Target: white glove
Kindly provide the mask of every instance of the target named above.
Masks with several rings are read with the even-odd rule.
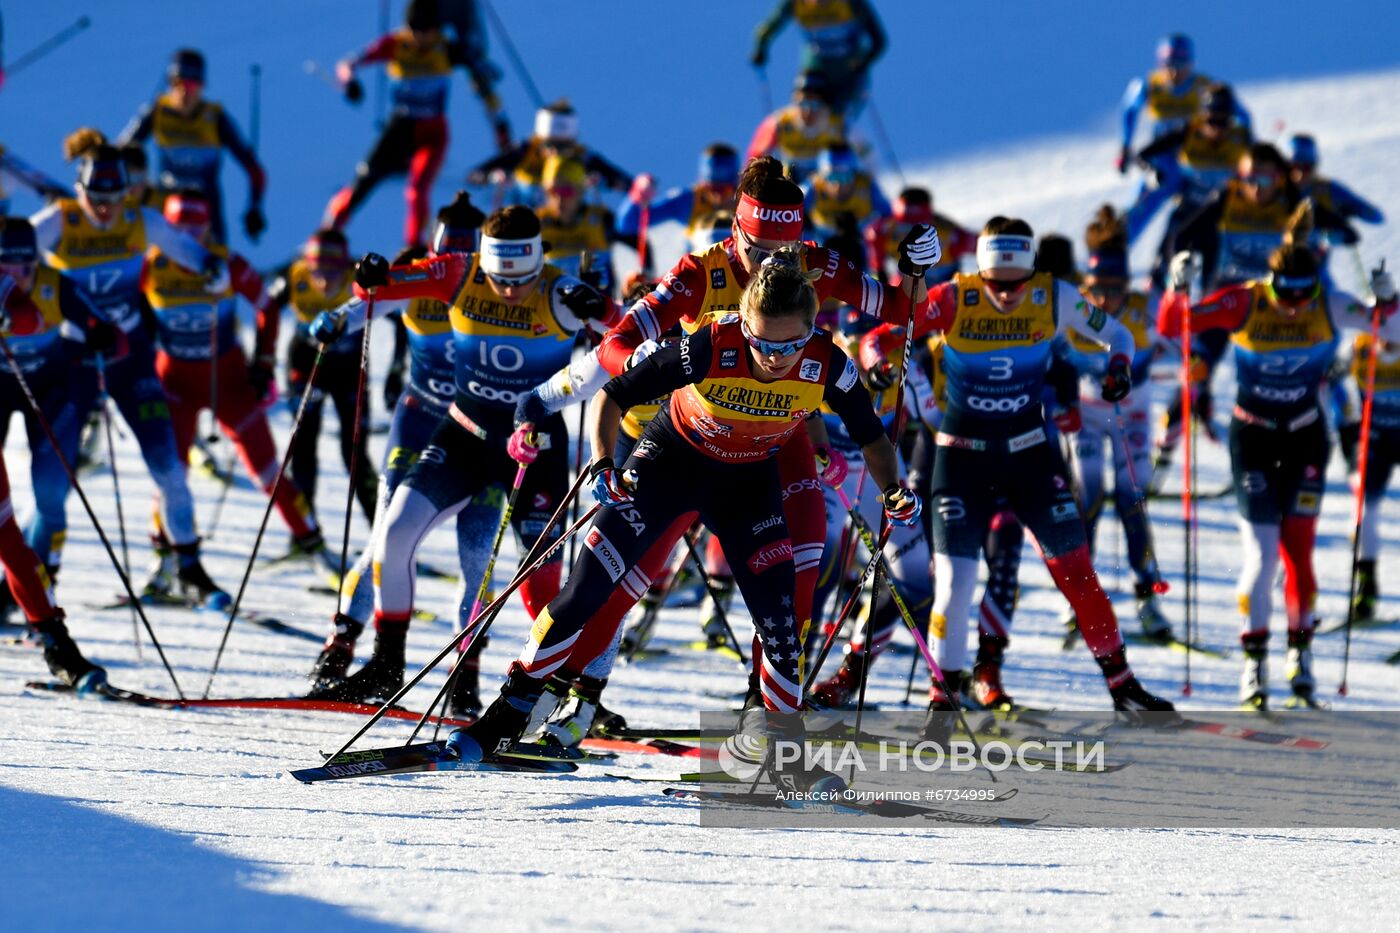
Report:
[[[1191,251],[1182,251],[1175,254],[1170,261],[1168,277],[1169,285],[1173,291],[1183,292],[1189,290],[1191,283],[1201,271],[1202,263],[1200,255]]]
[[[642,342],[633,352],[628,360],[626,368],[629,370],[639,364],[647,358],[661,349],[661,345],[657,341],[648,339]]]
[[[926,269],[936,265],[941,257],[941,245],[936,228],[932,225],[920,224],[913,227],[899,245],[900,258],[899,263],[900,271],[907,275],[922,275]]]
[[[1395,300],[1397,296],[1396,286],[1392,276],[1383,266],[1372,271],[1370,282],[1370,288],[1378,304],[1386,304]]]

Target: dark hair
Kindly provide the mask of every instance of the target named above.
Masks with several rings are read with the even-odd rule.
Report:
[[[732,145],[721,142],[717,142],[706,146],[703,153],[709,156],[719,158],[731,158],[737,160],[738,154],[736,150]]]
[[[442,22],[442,15],[438,0],[409,0],[405,15],[405,23],[413,31],[426,31],[441,28]]]
[[[314,243],[319,244],[322,251],[328,246],[336,248],[348,259],[349,253],[348,239],[342,230],[328,227],[316,230],[307,241],[307,247]]]
[[[464,190],[459,190],[450,203],[440,208],[435,219],[453,229],[480,228],[486,217],[471,201],[470,194]]]
[[[906,187],[899,193],[898,198],[907,206],[932,206],[932,194],[928,189],[921,187]]]
[[[802,189],[785,174],[783,162],[771,156],[760,156],[750,161],[744,168],[740,176],[738,188],[739,192],[767,204],[782,205],[799,205],[804,203],[805,195]]]
[[[146,151],[142,145],[132,142],[121,146],[119,150],[122,160],[127,166],[129,170],[146,171],[149,167],[149,160]]]
[[[1091,252],[1111,249],[1125,252],[1128,248],[1126,218],[1119,214],[1111,204],[1104,204],[1099,209],[1086,229],[1085,238],[1087,247]]]
[[[1057,233],[1050,233],[1042,236],[1039,241],[1034,265],[1036,271],[1049,273],[1059,278],[1074,279],[1077,273],[1073,245],[1069,238]]]
[[[1016,235],[1030,237],[1035,236],[1031,227],[1025,220],[1017,218],[1010,218],[1000,215],[995,215],[987,221],[982,231],[983,236],[992,236],[1001,234]]]
[[[1256,142],[1250,146],[1247,154],[1257,170],[1263,164],[1273,168],[1285,177],[1288,175],[1289,165],[1282,153],[1272,144],[1264,142]]]
[[[419,244],[404,247],[393,259],[391,265],[397,266],[409,264],[428,256],[428,250],[426,246]]]
[[[527,239],[539,235],[542,229],[539,219],[533,210],[521,205],[512,205],[494,211],[486,220],[482,228],[482,234],[498,239],[517,240]]]

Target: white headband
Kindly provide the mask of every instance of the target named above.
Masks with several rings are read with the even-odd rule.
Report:
[[[988,271],[996,269],[1013,269],[1029,272],[1034,271],[1035,250],[1032,238],[1023,235],[1013,234],[980,235],[977,242],[977,266],[980,271]]]
[[[542,236],[538,234],[527,239],[499,239],[483,235],[480,241],[480,267],[485,273],[502,277],[523,279],[539,273],[543,265]]]
[[[578,119],[575,112],[562,113],[545,107],[536,112],[534,123],[534,135],[541,139],[574,141],[578,135]]]

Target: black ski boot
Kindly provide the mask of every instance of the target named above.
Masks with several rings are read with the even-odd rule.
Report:
[[[930,700],[920,735],[921,740],[933,743],[942,748],[947,748],[957,721],[956,713],[959,708],[959,699],[964,690],[965,672],[958,670],[944,672],[944,683],[934,683],[930,689]]]
[[[154,559],[146,581],[140,593],[144,600],[157,600],[162,597],[171,597],[175,588],[178,565],[173,548],[162,536],[153,535],[151,539],[154,555]]]
[[[1375,620],[1379,595],[1376,571],[1376,561],[1372,559],[1362,559],[1357,562],[1357,589],[1353,603],[1354,620],[1363,622]]]
[[[374,649],[372,655],[360,669],[350,676],[324,689],[314,689],[307,694],[308,698],[363,703],[387,701],[402,688],[404,681],[404,647],[408,623],[381,619],[377,623]]]
[[[1239,704],[1241,709],[1249,711],[1265,711],[1268,707],[1268,632],[1262,634],[1248,633],[1241,636],[1241,643],[1244,656],[1239,693]]]
[[[841,777],[820,767],[810,760],[807,751],[805,727],[801,713],[782,713],[768,710],[766,728],[769,743],[768,754],[768,767],[770,776],[775,786],[790,798],[786,803],[799,807],[809,804],[837,804],[848,785]]]
[[[450,751],[463,761],[478,761],[486,759],[516,743],[526,732],[546,692],[546,681],[529,675],[518,661],[513,662],[499,695],[471,726],[456,729],[450,734],[447,744]]]
[[[1296,631],[1289,631],[1285,670],[1293,695],[1286,705],[1292,708],[1320,708],[1315,696],[1316,683],[1313,671],[1311,643],[1314,631],[1310,628]]]
[[[91,691],[107,682],[106,670],[91,662],[84,657],[68,632],[63,611],[59,610],[47,619],[29,622],[29,627],[34,637],[42,646],[44,659],[51,673],[63,683],[82,693]]]
[[[232,605],[232,597],[213,582],[200,562],[198,542],[186,545],[177,545],[174,550],[178,562],[177,579],[182,595],[201,607],[225,612]]]
[[[1132,673],[1126,661],[1125,650],[1121,647],[1104,658],[1095,658],[1102,671],[1116,711],[1123,713],[1131,723],[1159,727],[1178,725],[1182,720],[1171,702],[1152,694],[1145,689]]]
[[[328,690],[344,682],[353,659],[356,643],[363,629],[363,623],[345,614],[337,613],[334,618],[334,631],[323,647],[309,676],[312,694]]]
[[[454,677],[449,699],[449,712],[452,717],[462,719],[476,719],[481,713],[483,704],[479,695],[479,675],[481,655],[490,637],[483,634],[477,638],[460,660]]]

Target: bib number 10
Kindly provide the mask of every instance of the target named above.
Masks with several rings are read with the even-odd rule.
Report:
[[[480,365],[484,368],[489,368],[499,372],[513,372],[522,368],[525,363],[525,355],[520,349],[510,343],[499,343],[491,344],[484,341],[479,344]]]

